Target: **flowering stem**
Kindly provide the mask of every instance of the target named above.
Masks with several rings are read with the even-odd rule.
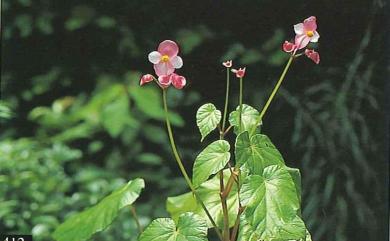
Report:
[[[239,113],[240,111],[239,120],[239,129],[241,132],[242,122],[242,113],[243,97],[243,79],[241,76],[240,80],[240,84],[239,97]]]
[[[224,195],[225,191],[224,184],[224,179],[223,170],[221,170],[220,172],[219,170],[220,186],[220,196],[222,207],[224,224],[223,235],[223,240],[226,241],[230,241],[229,217],[228,213],[227,200],[227,196]],[[226,86],[225,103],[223,116],[222,127],[220,130],[220,140],[223,140],[226,133],[225,127],[226,125],[226,120],[228,108],[229,95],[230,79],[230,68],[227,68],[226,82]]]
[[[130,206],[131,212],[132,214],[136,223],[138,230],[140,234],[143,232],[143,229],[138,218],[135,207],[132,205]]]
[[[174,139],[172,130],[169,118],[169,113],[167,103],[166,93],[166,89],[163,89],[163,100],[167,129],[169,138],[172,150],[176,161],[189,187],[199,203],[202,207],[211,222],[214,227],[215,231],[220,239],[221,241],[223,240],[222,235],[215,222],[202,200],[201,200],[194,187],[185,169],[181,159],[178,153]]]
[[[222,126],[222,131],[225,132],[225,128],[227,113],[228,105],[229,95],[230,79],[230,68],[227,68],[226,85],[226,92],[225,101],[224,112]]]
[[[250,134],[252,135],[255,132],[256,128],[259,124],[263,118],[269,106],[277,92],[285,77],[288,70],[291,65],[292,62],[295,57],[294,53],[293,55],[291,55],[280,77],[271,94],[261,112]]]

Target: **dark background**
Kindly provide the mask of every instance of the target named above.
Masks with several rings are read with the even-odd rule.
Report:
[[[194,117],[198,107],[207,101],[223,108],[225,81],[225,70],[220,61],[233,58],[234,66],[247,66],[244,102],[261,109],[288,57],[281,49],[281,43],[294,37],[293,25],[312,15],[317,17],[320,42],[313,46],[321,54],[321,62],[318,66],[303,56],[294,63],[280,91],[263,121],[263,129],[282,153],[288,165],[301,168],[303,191],[302,207],[304,219],[315,241],[367,240],[374,241],[386,240],[388,236],[388,163],[385,154],[385,100],[384,89],[386,78],[385,39],[388,28],[384,14],[387,7],[384,1],[355,0],[279,1],[260,0],[228,1],[119,1],[97,0],[93,1],[3,0],[2,5],[1,49],[0,158],[0,231],[10,233],[31,233],[39,240],[50,240],[50,233],[70,214],[94,203],[127,180],[139,176],[146,180],[146,188],[137,204],[137,210],[144,226],[155,217],[165,216],[165,198],[186,191],[186,187],[172,158],[165,133],[160,93],[156,87],[137,87],[140,74],[154,71],[146,56],[164,39],[173,39],[180,45],[184,66],[179,72],[190,82],[183,92],[171,89],[169,93],[170,106],[177,113],[173,118],[179,148],[190,171],[195,156],[212,138],[201,144]],[[95,236],[93,240],[134,240],[135,226],[129,213],[123,213],[108,230]],[[236,107],[238,84],[233,78],[230,110]]]

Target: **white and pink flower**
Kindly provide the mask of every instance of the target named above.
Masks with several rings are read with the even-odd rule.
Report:
[[[148,58],[150,62],[154,64],[154,69],[157,76],[167,76],[174,73],[175,69],[181,68],[183,64],[182,58],[178,56],[179,48],[177,44],[173,41],[169,40],[165,40],[159,44],[157,51],[152,51],[154,52],[149,53]]]
[[[160,85],[162,88],[166,88],[170,86],[171,84],[177,89],[182,89],[186,84],[186,78],[183,76],[178,75],[178,74],[173,73],[169,75],[162,75],[158,77],[158,81]]]
[[[318,52],[315,51],[310,49],[306,49],[305,51],[305,55],[309,58],[314,62],[317,64],[319,64],[320,60],[320,56]]]
[[[222,63],[226,68],[228,68],[232,67],[232,60],[229,60]]]
[[[149,74],[146,74],[142,76],[140,80],[140,84],[141,86],[152,81],[153,81],[154,78],[153,75]]]
[[[299,50],[300,49],[305,48],[309,43],[310,42],[318,42],[318,40],[320,36],[318,32],[315,30],[317,30],[316,17],[314,16],[308,17],[310,18],[305,19],[303,23],[299,23],[295,25],[294,26],[294,30],[296,34],[295,39],[295,44]]]
[[[283,51],[289,53],[294,51],[298,48],[297,47],[295,44],[288,41],[285,41],[283,44],[282,49],[283,47]]]
[[[237,75],[235,76],[238,78],[243,78],[245,75],[246,67],[242,68],[237,69],[239,70],[235,69],[230,70]]]

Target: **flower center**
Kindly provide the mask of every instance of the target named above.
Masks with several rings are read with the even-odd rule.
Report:
[[[168,62],[170,58],[169,57],[168,55],[164,55],[161,57],[161,61],[164,62]]]
[[[312,31],[307,31],[306,34],[308,37],[313,37],[314,36],[314,32]]]

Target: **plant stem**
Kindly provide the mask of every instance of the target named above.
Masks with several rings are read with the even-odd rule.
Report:
[[[226,90],[225,101],[224,112],[222,126],[222,131],[225,132],[225,127],[227,114],[228,108],[229,95],[230,79],[230,68],[227,68],[226,83]]]
[[[263,118],[269,106],[277,92],[284,79],[289,68],[292,62],[295,57],[294,53],[293,55],[291,55],[280,77],[271,94],[261,112],[253,128],[250,133],[251,135],[255,132],[256,128],[259,124]]]
[[[239,120],[239,129],[241,132],[242,122],[242,113],[243,97],[243,79],[241,76],[240,80],[239,101],[239,113],[240,111]]]
[[[240,215],[243,213],[244,209],[244,208],[240,206],[239,209],[235,223],[233,229],[232,234],[231,241],[236,241],[236,239],[237,235],[240,222]]]
[[[133,216],[137,226],[138,230],[140,234],[143,232],[143,229],[138,218],[135,207],[132,204],[130,207],[132,215]]]
[[[220,197],[222,206],[223,214],[224,225],[223,234],[223,240],[226,241],[230,241],[230,240],[229,217],[227,203],[227,196],[224,195],[225,191],[224,184],[224,179],[223,170],[221,170],[220,172],[219,170],[220,186]],[[225,100],[224,111],[223,116],[222,127],[220,130],[220,140],[223,140],[226,132],[225,128],[226,126],[226,120],[228,108],[229,95],[230,79],[230,68],[227,68],[226,83],[226,89]]]
[[[229,220],[227,204],[227,197],[223,195],[224,191],[224,185],[223,178],[224,178],[223,174],[223,170],[222,169],[219,173],[220,181],[220,195],[222,206],[224,223],[223,238],[224,241],[229,241],[230,239]]]
[[[176,161],[189,187],[199,203],[200,203],[203,209],[214,227],[215,231],[220,239],[221,241],[222,239],[222,235],[215,222],[202,200],[201,200],[194,187],[185,169],[181,159],[178,153],[175,142],[173,136],[173,134],[171,126],[169,119],[169,113],[167,103],[166,93],[166,89],[163,89],[163,100],[165,115],[167,129],[170,142],[173,153]]]

